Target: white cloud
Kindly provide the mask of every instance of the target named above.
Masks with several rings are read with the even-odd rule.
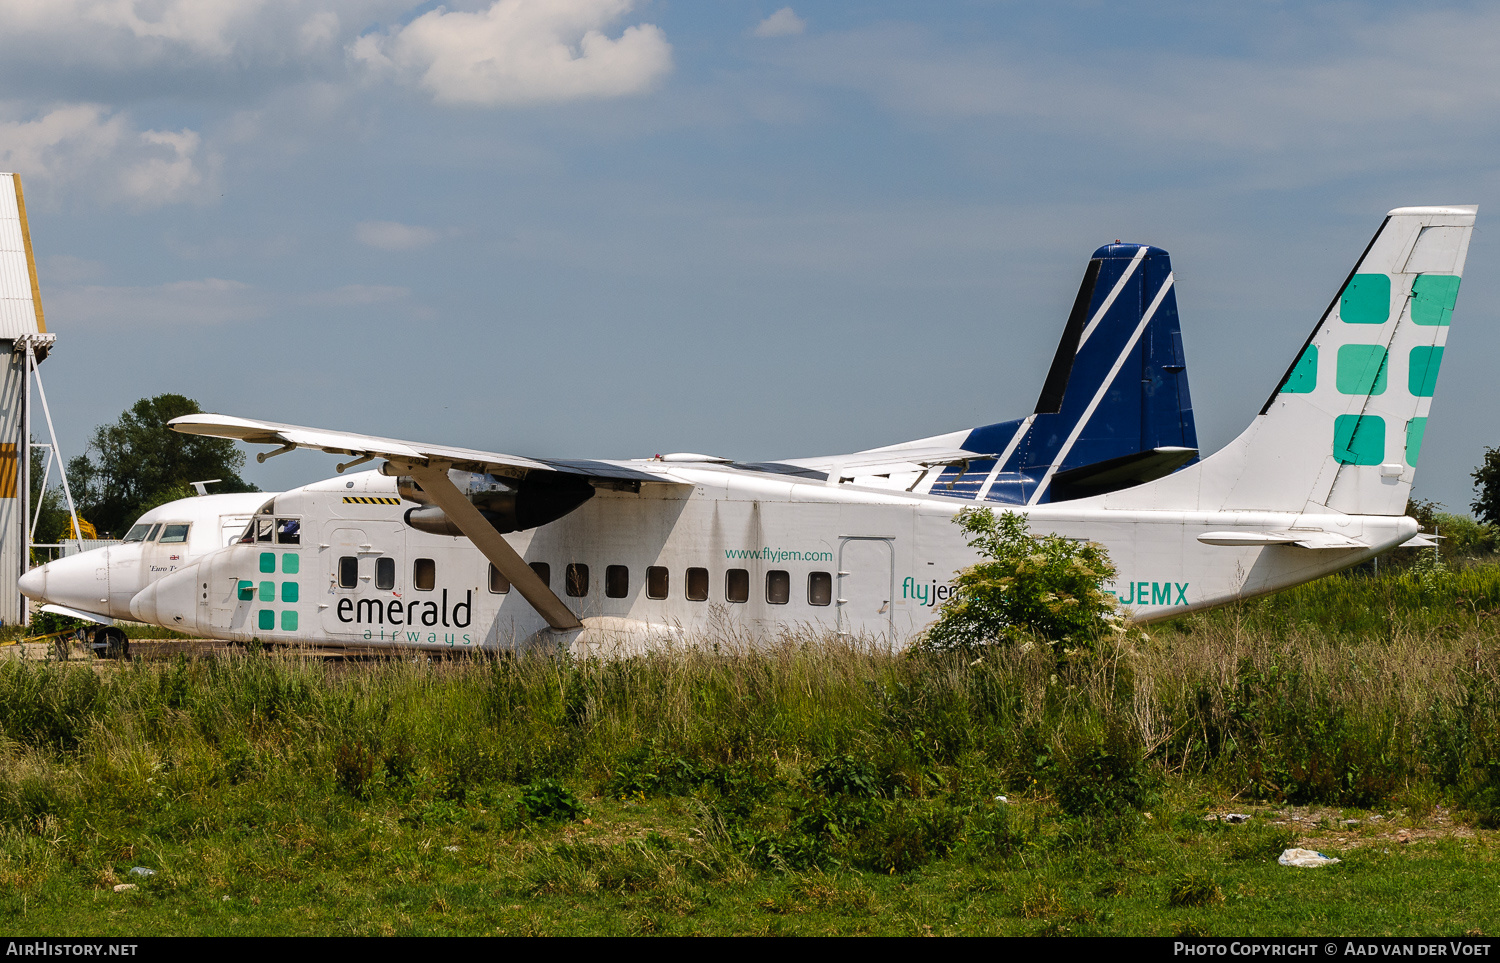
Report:
[[[393,72],[405,82],[417,84],[441,103],[487,106],[514,105],[624,96],[650,91],[671,69],[671,47],[660,28],[648,23],[628,27],[614,40],[601,31],[630,10],[632,0],[496,0],[485,11],[474,13],[437,8],[386,35],[367,34],[350,47],[351,58],[373,69]]]
[[[401,0],[7,0],[0,8],[0,46],[24,57],[28,52],[63,58],[66,62],[121,67],[164,61],[200,60],[283,61],[294,52],[304,55],[321,49],[331,53],[338,49],[340,23],[347,20],[363,23],[374,17],[397,15],[412,5]]]
[[[791,7],[783,7],[759,23],[752,34],[757,37],[764,38],[799,35],[805,31],[806,21],[796,15]]]
[[[429,228],[385,221],[365,221],[357,224],[353,230],[356,241],[367,246],[389,251],[411,250],[427,246],[435,242],[439,236],[437,231]]]
[[[201,199],[210,188],[218,158],[202,151],[200,135],[194,131],[131,130],[125,115],[94,104],[74,104],[57,107],[34,119],[0,121],[0,167],[21,172],[44,184],[85,191],[106,200],[121,201],[144,207]]]
[[[257,319],[269,313],[263,294],[245,283],[224,279],[208,278],[203,280],[174,282],[150,287],[93,286],[62,288],[47,298],[48,320],[63,332],[74,328],[139,327],[163,325],[213,325]]]

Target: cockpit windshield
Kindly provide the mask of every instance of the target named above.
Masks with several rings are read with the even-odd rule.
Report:
[[[130,528],[123,540],[126,543],[144,541],[151,527],[150,523],[137,523]]]
[[[258,515],[250,521],[239,541],[246,544],[259,542],[292,545],[300,545],[300,519]]]
[[[160,540],[161,543],[185,543],[187,540],[190,524],[174,524],[165,524]]]

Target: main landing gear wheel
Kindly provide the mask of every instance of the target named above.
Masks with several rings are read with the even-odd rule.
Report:
[[[97,630],[94,637],[93,646],[98,657],[110,659],[130,660],[129,641],[123,631],[116,627],[110,626]]]

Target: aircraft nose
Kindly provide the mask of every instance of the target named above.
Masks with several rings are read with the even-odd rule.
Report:
[[[101,549],[55,560],[29,571],[18,580],[18,587],[23,594],[35,601],[60,605],[93,613],[110,614],[109,607],[107,568],[109,563],[107,549]]]
[[[137,620],[189,633],[198,632],[197,615],[197,588],[200,565],[194,564],[147,585],[131,598],[129,607],[132,617]]]
[[[29,571],[22,575],[18,582],[18,587],[22,594],[33,600],[45,600],[45,590],[47,579],[47,565],[42,565]]]

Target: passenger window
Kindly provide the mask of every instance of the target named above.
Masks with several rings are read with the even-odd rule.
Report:
[[[276,523],[276,543],[284,545],[300,545],[300,519],[277,518]]]
[[[750,580],[748,571],[743,569],[731,569],[726,572],[725,585],[725,596],[727,601],[733,603],[743,603],[748,601]]]
[[[394,589],[396,567],[394,559],[389,557],[381,557],[376,560],[376,589],[381,590],[390,590]]]
[[[163,529],[160,539],[160,543],[186,543],[190,524],[166,524]]]
[[[550,567],[549,563],[541,562],[534,562],[529,565],[545,585],[550,589]]]
[[[571,597],[586,597],[589,589],[589,570],[587,564],[571,563],[565,569],[565,591]]]
[[[646,594],[649,599],[667,599],[669,590],[669,575],[667,567],[657,566],[649,566],[646,573]]]
[[[831,603],[832,595],[832,578],[829,572],[811,572],[808,577],[808,601],[810,605],[819,606],[826,606]]]
[[[358,570],[358,558],[351,556],[344,556],[339,559],[338,574],[338,584],[340,588],[353,588],[357,586]]]
[[[788,604],[790,595],[790,577],[789,572],[780,570],[767,571],[766,578],[766,602],[773,604]]]
[[[501,575],[497,568],[491,563],[488,568],[488,574],[489,592],[492,594],[507,594],[511,588],[511,584],[505,577]]]
[[[686,577],[686,599],[696,601],[706,601],[709,593],[709,574],[706,568],[687,568]]]
[[[419,591],[432,591],[435,586],[435,561],[427,558],[417,558],[414,563],[413,584],[415,589]]]
[[[629,591],[629,575],[627,566],[619,565],[609,565],[606,569],[605,595],[610,598],[626,598]]]

